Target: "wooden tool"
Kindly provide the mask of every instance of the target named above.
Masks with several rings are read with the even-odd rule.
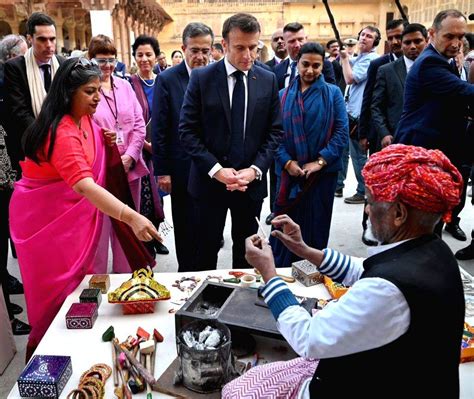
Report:
[[[292,277],[279,274],[276,275],[281,278],[284,281],[288,283],[294,283],[296,278]],[[256,269],[254,268],[255,273],[260,276],[260,272]]]
[[[117,340],[118,344],[118,340],[115,336],[114,330],[112,326],[110,326],[102,336],[103,341],[106,342],[111,342],[112,346],[111,345],[112,351],[112,360],[113,368],[112,366],[113,374],[113,378],[114,386],[118,387],[119,383],[118,378],[117,359],[116,357],[117,353],[114,345],[113,340]]]
[[[155,345],[155,347],[153,353],[151,357],[151,369],[150,371],[153,376],[154,374],[155,364],[157,348],[157,343],[165,341],[162,335],[157,331],[159,330],[154,329],[153,334],[153,338]]]
[[[150,373],[151,371],[151,356],[155,349],[155,344],[154,340],[147,340],[149,341],[142,342],[140,345],[140,352],[141,354],[146,356],[146,368]],[[152,389],[150,383],[147,382],[147,399],[152,399]]]

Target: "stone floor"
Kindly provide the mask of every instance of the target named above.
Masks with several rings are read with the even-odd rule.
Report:
[[[329,246],[348,254],[359,256],[366,256],[366,248],[361,241],[361,221],[363,205],[349,205],[344,203],[343,198],[335,198]],[[0,398],[6,398],[24,366],[25,351],[27,336],[22,337],[15,337],[16,344],[18,352],[0,379]],[[157,261],[156,272],[172,272],[177,270],[174,248],[174,238],[171,231],[164,239],[164,243],[170,250],[170,254],[165,256],[157,255]],[[224,234],[225,244],[219,254],[218,269],[230,268],[232,245],[230,230],[231,223],[229,215]],[[461,215],[461,227],[468,234],[474,226],[474,211],[469,199]],[[356,182],[351,167],[344,191],[344,196],[352,196],[355,192]],[[468,243],[458,241],[452,238],[450,234],[446,233],[442,236],[454,252],[461,248],[465,247]],[[18,262],[10,256],[8,270],[14,275],[19,277]],[[459,262],[461,267],[474,276],[474,260]],[[12,296],[12,301],[25,308],[24,295]],[[268,199],[265,200],[261,217],[263,221],[269,212]],[[170,218],[170,206],[169,197],[165,197],[165,214]],[[26,314],[19,315],[21,320],[27,321]],[[269,234],[270,228],[262,222]]]

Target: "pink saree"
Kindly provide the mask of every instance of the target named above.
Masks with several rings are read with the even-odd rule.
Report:
[[[24,177],[16,183],[10,206],[10,223],[11,235],[16,247],[24,288],[29,322],[32,327],[27,346],[31,349],[37,346],[66,298],[79,284],[87,273],[91,272],[96,253],[99,236],[102,229],[103,214],[84,197],[76,193],[61,179],[31,179]],[[93,124],[95,147],[95,157],[92,167],[94,179],[98,185],[105,186],[105,147],[101,128]]]

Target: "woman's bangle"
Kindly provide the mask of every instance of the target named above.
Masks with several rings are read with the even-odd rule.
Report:
[[[285,169],[286,171],[289,166],[292,161],[293,163],[293,160],[289,160],[285,163],[284,167],[284,171]]]
[[[124,204],[125,205],[121,208],[118,218],[118,220],[122,222],[123,221],[122,218],[124,212],[127,207],[128,209],[128,205]]]

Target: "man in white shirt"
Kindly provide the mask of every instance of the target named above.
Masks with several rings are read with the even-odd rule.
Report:
[[[298,398],[333,398],[335,390],[366,398],[441,397],[457,398],[459,394],[458,369],[465,308],[463,289],[458,265],[449,247],[432,232],[440,217],[449,221],[453,207],[459,202],[462,186],[461,175],[442,152],[412,146],[392,145],[372,155],[364,169],[368,200],[368,210],[372,225],[374,236],[385,245],[371,248],[367,259],[349,257],[329,248],[321,251],[309,247],[303,242],[299,227],[286,215],[277,216],[272,223],[275,229],[271,234],[283,242],[290,250],[319,267],[319,271],[337,282],[351,287],[339,300],[331,302],[313,316],[301,307],[287,286],[276,274],[271,247],[257,235],[248,238],[246,244],[246,256],[249,263],[260,271],[265,282],[261,293],[277,321],[278,329],[296,352],[306,359],[319,359],[314,376],[298,381],[296,385]],[[252,393],[253,387],[247,382],[259,380],[259,389],[265,390],[265,383],[277,388],[281,381],[276,374],[270,382],[258,378],[264,372],[262,367],[225,386],[223,393],[230,392],[236,397],[247,397],[247,389]],[[288,392],[282,391],[280,397],[287,397]]]

